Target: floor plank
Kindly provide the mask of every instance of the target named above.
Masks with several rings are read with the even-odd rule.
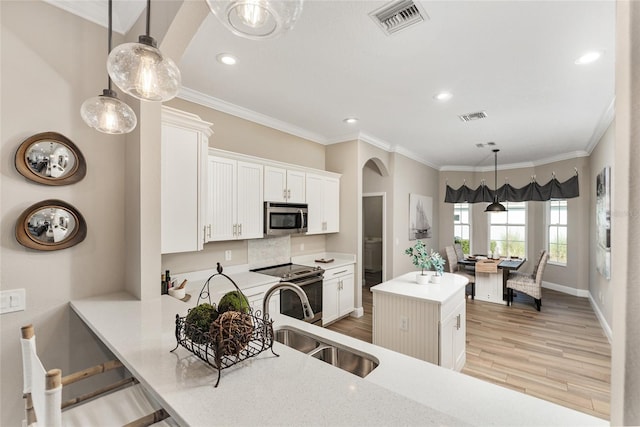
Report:
[[[532,300],[523,295],[517,297],[513,306],[509,307],[475,300],[467,299],[467,360],[462,373],[605,419],[610,419],[610,405],[611,348],[587,299],[572,296],[543,288],[543,303],[541,312],[536,312]],[[367,342],[372,342],[372,295],[368,286],[363,288],[363,300],[364,316],[360,318],[347,317],[330,324],[328,328]]]

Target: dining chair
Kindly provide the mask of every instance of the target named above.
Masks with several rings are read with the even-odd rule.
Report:
[[[458,261],[460,261],[464,260],[465,256],[462,247],[460,243],[455,243],[453,247],[454,247],[455,253]],[[459,265],[458,268],[459,270],[463,270],[470,274],[475,274],[475,265]]]
[[[506,282],[508,297],[508,305],[512,305],[513,301],[514,291],[518,291],[528,295],[534,298],[535,306],[537,311],[541,311],[542,278],[548,259],[548,253],[543,250],[536,264],[532,273],[510,272]]]
[[[460,268],[462,266],[458,264],[458,258],[454,246],[445,246],[445,254],[447,259],[447,263],[449,272],[467,278],[469,281],[468,286],[472,287],[470,294],[473,301],[475,298],[475,275],[468,272]]]
[[[141,427],[150,426],[177,426],[160,405],[147,394],[142,386],[133,378],[126,378],[102,388],[62,402],[62,387],[124,366],[118,361],[112,360],[63,377],[60,369],[53,369],[46,371],[36,351],[36,340],[33,325],[26,325],[21,328],[21,341],[23,368],[23,395],[26,415],[22,425],[27,427],[44,426],[48,427],[113,426]]]

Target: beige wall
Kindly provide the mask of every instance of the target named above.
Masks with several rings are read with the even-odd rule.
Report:
[[[68,307],[68,302],[73,299],[124,289],[125,226],[124,207],[124,137],[99,133],[86,126],[79,115],[81,105],[87,98],[100,95],[108,82],[105,67],[107,30],[42,2],[26,1],[1,1],[0,5],[1,25],[1,101],[2,112],[0,126],[1,153],[0,174],[1,260],[0,289],[26,288],[26,311],[1,315],[0,366],[1,375],[0,426],[19,426],[24,413],[21,399],[22,375],[19,341],[19,327],[33,322],[38,338],[38,349],[46,368],[61,368],[64,372],[89,366],[105,358],[106,351]],[[25,138],[42,131],[56,131],[68,137],[79,147],[87,161],[87,176],[76,184],[58,187],[32,183],[18,174],[13,165],[16,149]],[[86,219],[88,231],[85,241],[72,248],[50,252],[35,251],[19,246],[14,237],[15,221],[22,211],[32,204],[46,199],[59,199],[74,205]],[[114,43],[122,39],[115,34]]]
[[[435,250],[439,250],[439,242],[441,230],[435,225],[439,223],[439,205],[438,200],[439,172],[423,164],[397,153],[392,156],[393,182],[393,216],[394,220],[392,228],[393,238],[391,255],[393,268],[390,277],[394,277],[417,269],[411,262],[410,257],[403,253],[407,248],[414,245],[415,241],[409,241],[409,194],[414,193],[433,198],[433,211],[432,226],[433,234],[430,239],[425,239],[426,246]]]
[[[593,151],[590,158],[590,168],[589,181],[592,185],[590,205],[588,208],[590,213],[589,224],[590,235],[588,248],[589,250],[589,271],[587,272],[589,276],[589,291],[593,301],[603,316],[609,328],[609,335],[611,332],[611,328],[613,316],[613,287],[610,280],[603,277],[596,269],[596,249],[597,245],[596,226],[596,186],[595,188],[596,177],[605,166],[611,166],[614,173],[617,170],[614,164],[615,130],[615,126],[611,125],[607,131]]]

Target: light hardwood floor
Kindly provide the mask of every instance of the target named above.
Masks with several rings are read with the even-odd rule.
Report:
[[[587,298],[579,298],[543,288],[542,312],[535,311],[533,300],[524,295],[518,296],[511,307],[467,299],[467,335],[466,362],[463,373],[605,419],[609,419],[611,352],[609,344]],[[365,315],[359,319],[348,317],[331,324],[328,328],[368,342],[372,342],[372,293],[363,288],[363,306]]]

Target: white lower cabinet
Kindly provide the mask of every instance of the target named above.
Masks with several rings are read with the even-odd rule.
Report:
[[[440,366],[458,371],[461,371],[465,363],[466,359],[466,300],[450,302],[456,307],[450,311],[448,307],[443,306],[442,311],[446,311],[446,313],[441,313],[442,319],[440,326],[439,362]]]
[[[374,291],[373,298],[373,343],[392,350],[451,369],[461,371],[466,360],[466,303],[464,287],[462,287],[444,302],[430,300],[409,298],[405,295],[383,292]]]
[[[354,277],[354,265],[339,267],[325,270],[323,282],[323,311],[322,322],[323,326],[344,316],[351,313],[354,309],[354,286],[355,282]]]

